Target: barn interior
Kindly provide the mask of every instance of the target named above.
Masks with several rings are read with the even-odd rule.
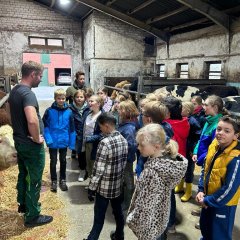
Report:
[[[234,86],[240,93],[240,0],[233,0],[125,0],[0,0],[0,89],[6,92],[11,91],[11,86],[17,83],[21,78],[20,72],[22,63],[29,60],[37,61],[45,66],[42,81],[37,91],[40,100],[47,100],[52,99],[53,91],[57,85],[57,78],[60,72],[66,72],[70,74],[73,82],[76,71],[84,71],[86,83],[96,91],[100,86],[107,85],[113,86],[123,80],[133,81],[135,79],[141,80],[142,85],[138,91],[150,92],[159,87],[175,85],[194,86]],[[51,228],[48,232],[50,239],[66,239],[73,240],[86,237],[90,229],[93,217],[92,206],[87,203],[83,184],[81,186],[80,196],[77,192],[77,186],[73,179],[77,176],[77,170],[69,170],[77,164],[70,162],[68,166],[68,175],[72,185],[71,197],[66,193],[58,193],[69,208],[65,211],[71,223],[67,233],[51,238]],[[180,217],[179,229],[181,233],[177,235],[172,235],[167,239],[191,240],[200,238],[199,230],[194,229],[195,218],[189,214],[194,205],[194,200],[184,205],[178,200],[179,207],[185,212]],[[100,239],[105,240],[109,238],[109,232],[114,225],[112,219],[108,217],[105,229]],[[239,239],[240,233],[240,214],[238,209],[235,226],[233,240]],[[132,240],[136,239],[128,228],[126,235],[126,240]],[[0,239],[28,239],[20,236],[5,236]],[[44,101],[40,108],[45,109],[49,103]],[[84,206],[80,206],[78,198],[82,199]],[[34,239],[43,239],[36,234]],[[80,213],[76,213],[76,206]]]

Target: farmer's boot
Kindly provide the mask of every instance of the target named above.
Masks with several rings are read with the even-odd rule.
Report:
[[[184,179],[182,179],[180,183],[175,187],[175,193],[180,193],[184,192]]]
[[[181,201],[184,202],[190,201],[189,200],[192,196],[192,183],[186,183],[186,185],[185,194],[181,197]]]

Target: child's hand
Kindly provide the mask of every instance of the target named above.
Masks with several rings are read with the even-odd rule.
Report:
[[[203,201],[205,194],[203,192],[199,192],[196,197],[196,199],[195,197],[196,202],[201,203],[199,202]]]
[[[192,157],[193,162],[197,162],[197,155],[195,153]]]

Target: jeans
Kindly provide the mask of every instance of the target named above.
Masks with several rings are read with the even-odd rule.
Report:
[[[110,199],[106,198],[97,193],[96,196],[94,208],[94,220],[92,229],[87,239],[90,240],[98,240],[100,234],[104,224],[105,214],[106,213],[109,202],[110,200],[112,208],[113,212],[112,212],[115,218],[116,224],[116,230],[115,232],[116,238],[122,238],[124,234],[124,217],[121,205],[122,200],[122,196],[116,197],[118,198]]]
[[[66,160],[67,148],[57,149],[49,148],[50,158],[50,169],[51,179],[52,181],[56,181],[57,179],[56,167],[57,163],[57,155],[59,149],[60,170],[60,180],[66,180]]]
[[[134,178],[133,167],[133,163],[129,162],[127,162],[124,171],[124,183],[123,187],[124,195],[123,210],[125,210],[129,208],[131,201],[134,190]]]
[[[176,210],[176,201],[174,192],[174,188],[171,193],[171,201],[170,212],[168,226],[169,227],[173,226],[175,224]]]
[[[17,151],[18,161],[18,167],[19,171],[17,185],[17,199],[18,203],[26,205],[26,213],[24,214],[24,218],[25,222],[31,221],[31,220],[39,215],[41,210],[40,206],[38,203],[40,196],[41,184],[43,172],[45,164],[45,156],[44,145],[42,144],[31,145],[27,144],[21,144],[15,143],[15,147]]]

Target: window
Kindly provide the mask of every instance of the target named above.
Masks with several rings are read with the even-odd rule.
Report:
[[[186,78],[184,79],[188,78],[188,63],[180,63],[182,64],[177,64],[177,77],[180,78]]]
[[[36,37],[31,37],[30,35],[29,40],[29,45],[32,46],[36,47],[37,46],[44,47],[48,47],[63,48],[64,44],[63,46],[63,39],[56,38],[52,38]]]
[[[159,67],[159,77],[165,77],[165,64],[160,64]]]
[[[222,66],[221,62],[206,62],[207,75],[208,79],[221,79],[221,70]]]

